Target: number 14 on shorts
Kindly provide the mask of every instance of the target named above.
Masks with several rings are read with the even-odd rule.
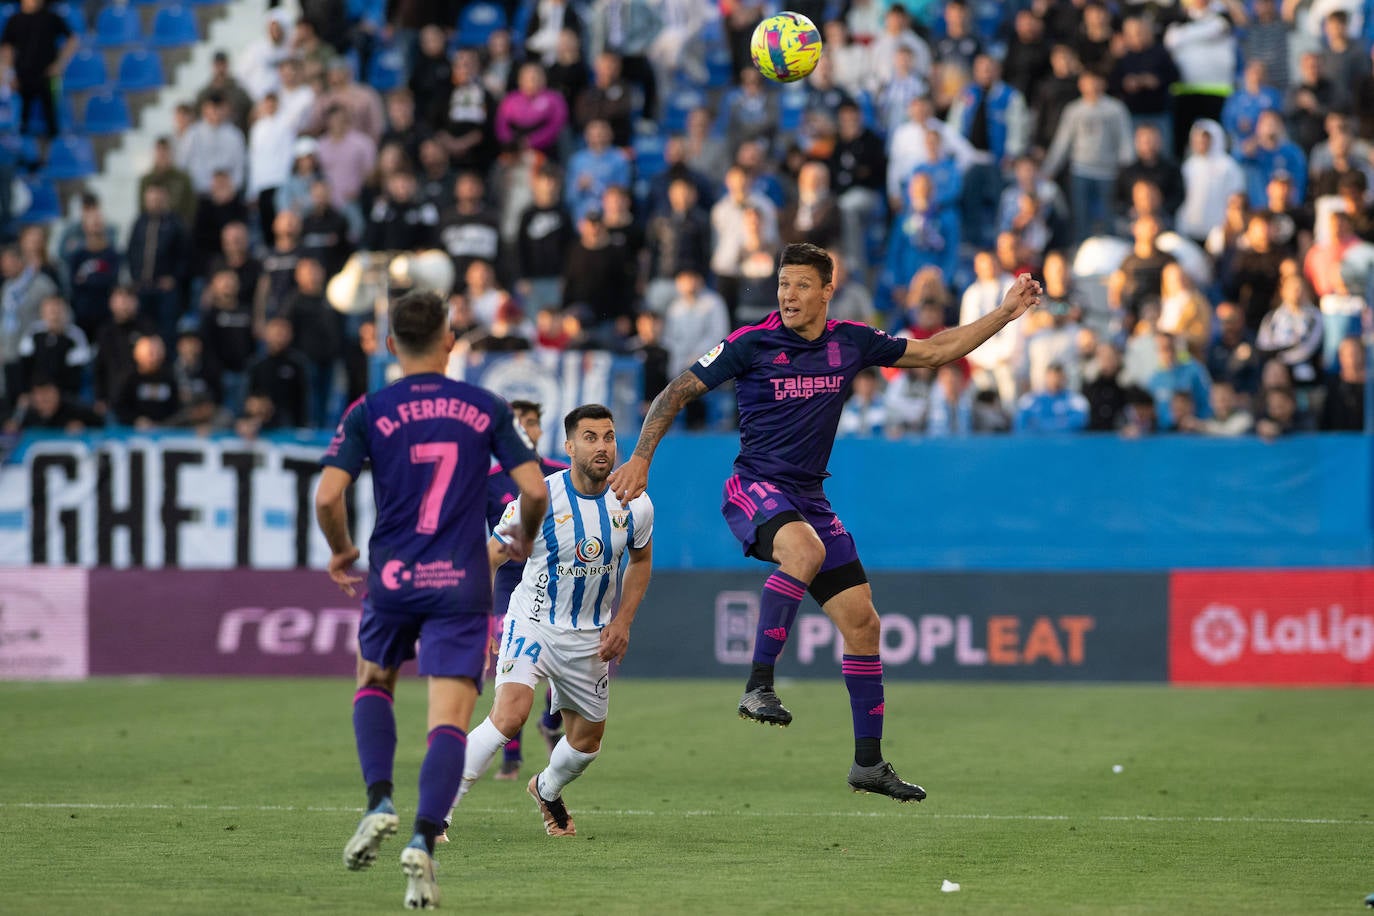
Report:
[[[521,636],[513,639],[507,646],[507,650],[503,655],[503,659],[512,662],[522,656],[528,657],[532,663],[537,664],[542,648],[539,642],[531,640],[527,641],[527,637]]]

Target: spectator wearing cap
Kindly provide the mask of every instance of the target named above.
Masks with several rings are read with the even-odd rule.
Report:
[[[227,109],[223,96],[211,92],[200,105],[200,119],[194,123],[180,139],[178,146],[178,166],[189,175],[193,189],[200,195],[209,194],[212,177],[218,170],[228,173],[235,191],[240,191],[244,186],[247,157],[243,133],[227,119]]]
[[[269,226],[275,216],[277,191],[288,181],[292,167],[294,145],[296,141],[296,127],[282,111],[277,93],[273,90],[264,96],[248,136],[248,174],[247,199],[256,206],[260,225]]]
[[[1045,175],[1052,177],[1068,164],[1074,241],[1081,242],[1098,231],[1110,231],[1115,205],[1115,183],[1121,169],[1133,160],[1133,144],[1129,113],[1121,102],[1105,94],[1105,81],[1099,74],[1086,70],[1079,77],[1080,98],[1065,109],[1044,163]]]
[[[369,134],[354,128],[350,111],[346,107],[337,106],[330,109],[328,116],[328,130],[318,139],[316,153],[323,176],[330,186],[334,205],[346,214],[351,209],[357,213],[359,196],[366,178],[377,164],[377,146]]]
[[[354,81],[351,65],[345,60],[335,60],[328,66],[326,90],[315,99],[303,129],[306,134],[318,135],[329,131],[332,111],[342,108],[348,112],[350,126],[370,138],[374,144],[380,141],[386,126],[384,107],[380,95],[371,87]]]
[[[1087,426],[1089,417],[1089,403],[1083,395],[1068,388],[1064,367],[1054,362],[1045,369],[1043,386],[1029,391],[1017,401],[1013,429],[1018,434],[1040,435],[1082,431]]]
[[[1302,148],[1287,137],[1282,116],[1274,110],[1260,113],[1256,135],[1242,145],[1237,157],[1245,170],[1247,195],[1251,207],[1258,208],[1266,204],[1266,188],[1272,176],[1279,171],[1285,171],[1291,176],[1296,201],[1305,200],[1308,174],[1307,158]]]
[[[615,186],[628,187],[632,182],[632,173],[629,160],[624,151],[612,144],[613,132],[609,122],[596,118],[587,124],[584,134],[586,145],[569,158],[565,192],[566,202],[575,219],[580,217],[590,209],[599,208],[601,196],[608,187]]]
[[[1266,82],[1266,68],[1264,62],[1259,60],[1250,60],[1245,67],[1241,87],[1226,100],[1221,113],[1221,123],[1231,141],[1231,145],[1236,148],[1253,136],[1257,128],[1260,113],[1267,110],[1282,111],[1284,106],[1283,95],[1275,88]]]
[[[228,121],[234,125],[242,132],[247,132],[249,125],[249,119],[253,106],[253,100],[230,71],[228,54],[223,50],[218,50],[213,54],[211,78],[197,94],[194,103],[198,111],[202,108],[204,102],[214,95],[219,95],[226,107],[226,116]]]
[[[517,80],[517,91],[508,93],[497,106],[494,129],[497,140],[511,149],[532,149],[555,159],[558,139],[569,118],[566,102],[558,92],[548,89],[543,68],[539,64],[527,62],[519,68]]]

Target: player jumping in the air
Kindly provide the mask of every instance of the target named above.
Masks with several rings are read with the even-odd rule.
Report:
[[[653,505],[646,493],[618,505],[606,485],[617,455],[612,413],[601,405],[585,405],[570,412],[564,422],[571,468],[546,478],[550,498],[541,531],[510,602],[498,657],[495,700],[489,717],[471,731],[458,801],[479,780],[495,755],[523,725],[531,712],[535,686],[546,677],[552,687],[552,709],[563,712],[566,734],[553,749],[547,769],[530,779],[528,790],[537,803],[549,836],[575,836],[575,825],[561,797],[562,790],[588,767],[599,753],[608,707],[609,663],[625,656],[631,624],[648,587],[652,560]],[[492,567],[505,562],[507,529],[526,513],[523,494],[507,511],[490,542]]]
[[[486,515],[489,528],[494,531],[509,504],[517,498],[519,490],[509,475],[498,465],[493,467],[488,478]],[[498,568],[495,577],[492,615],[493,635],[499,631],[512,594],[522,575],[525,564],[510,562]],[[542,436],[542,408],[540,404],[525,400],[511,400],[510,406],[519,424],[537,449]],[[503,750],[503,760],[495,778],[501,780],[517,780],[522,761],[521,734],[517,732]],[[562,715],[551,710],[549,697],[546,693],[543,713],[537,727],[551,754],[561,736]],[[545,476],[567,469],[568,464],[540,456],[541,473]]]
[[[885,708],[878,619],[868,581],[853,540],[829,504],[822,487],[841,412],[855,375],[868,366],[937,367],[961,358],[1039,302],[1041,286],[1029,276],[1018,277],[997,310],[968,325],[952,328],[925,340],[900,340],[861,323],[826,320],[833,289],[831,256],[812,244],[791,244],[783,250],[778,277],[778,309],[759,324],[738,329],[674,380],[651,404],[634,454],[610,476],[609,485],[620,500],[631,500],[644,491],[653,454],[682,407],[728,379],[735,378],[742,448],[724,488],[722,512],[746,554],[777,565],[762,589],[752,671],[738,708],[741,717],[786,727],[793,718],[774,692],[774,670],[804,595],[808,591],[837,626],[845,644],[841,671],[850,697],[856,754],[847,780],[852,789],[886,795],[905,802],[923,800],[926,791],[899,778],[880,750]]]
[[[387,347],[398,359],[404,378],[357,401],[347,410],[325,455],[316,500],[317,519],[332,552],[328,574],[351,597],[362,579],[350,570],[359,555],[349,531],[344,493],[370,459],[376,518],[369,545],[353,712],[356,746],[367,791],[367,810],[342,855],[348,869],[370,867],[383,840],[397,831],[399,819],[391,799],[396,732],[392,701],[400,665],[419,654],[419,673],[428,676],[428,749],[421,766],[414,836],[400,857],[407,882],[405,905],[411,908],[431,908],[439,902],[433,862],[434,843],[461,781],[469,722],[481,684],[488,646],[491,582],[482,496],[493,457],[506,467],[520,490],[519,512],[503,545],[512,560],[527,556],[547,505],[547,493],[535,454],[505,402],[486,390],[444,377],[453,340],[444,303],[432,293],[409,293],[390,304]]]

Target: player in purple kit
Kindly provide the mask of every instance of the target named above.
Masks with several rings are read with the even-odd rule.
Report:
[[[498,465],[492,468],[488,478],[486,517],[489,530],[495,531],[508,504],[516,499],[520,491],[508,474]],[[523,573],[524,563],[506,563],[497,570],[494,581],[494,595],[492,612],[493,632],[498,634],[512,594]],[[536,449],[542,437],[542,405],[526,400],[512,400],[510,405],[517,421]],[[495,777],[499,780],[517,780],[522,759],[521,732],[517,733],[503,750],[503,761]],[[544,710],[537,727],[551,753],[561,737],[562,713],[550,711],[547,691]],[[544,477],[570,467],[563,462],[540,456],[541,473]]]
[[[885,709],[880,648],[880,624],[869,584],[852,539],[826,499],[823,483],[843,406],[855,376],[869,365],[935,368],[963,357],[1040,301],[1041,287],[1028,274],[1017,278],[998,309],[970,324],[952,328],[924,340],[898,339],[858,322],[827,320],[828,303],[833,293],[833,262],[824,249],[804,242],[784,248],[778,276],[778,309],[761,323],[737,330],[669,384],[650,406],[633,456],[612,474],[608,483],[623,503],[645,491],[652,456],[682,407],[728,379],[735,378],[742,448],[724,488],[722,512],[746,554],[778,566],[763,585],[752,670],[738,709],[741,717],[786,727],[793,718],[774,692],[774,669],[805,593],[809,592],[839,629],[844,643],[842,670],[850,698],[856,757],[847,777],[850,788],[918,802],[927,794],[921,787],[901,780],[881,753],[881,738]]]
[[[493,456],[508,472],[520,491],[522,512],[509,555],[514,561],[526,558],[547,506],[547,492],[536,455],[503,399],[485,390],[444,376],[453,340],[444,303],[432,293],[410,293],[390,304],[387,346],[400,363],[404,378],[355,402],[345,414],[326,453],[316,499],[316,516],[331,550],[329,576],[350,597],[363,579],[350,570],[359,555],[349,531],[344,492],[370,460],[376,518],[369,546],[353,713],[354,732],[368,798],[367,810],[344,850],[344,864],[355,870],[372,865],[384,838],[396,832],[399,820],[391,799],[396,732],[392,703],[400,666],[419,652],[419,672],[429,678],[428,749],[421,766],[414,836],[400,857],[407,880],[406,907],[427,909],[439,903],[433,863],[434,843],[456,795],[462,775],[468,725],[480,689],[487,651],[491,588],[484,507],[481,497]]]

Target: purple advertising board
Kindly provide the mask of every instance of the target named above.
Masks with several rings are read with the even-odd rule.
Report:
[[[322,570],[259,571],[242,569],[202,571],[93,569],[89,571],[89,673],[93,675],[174,675],[353,676],[360,603],[339,593]]]

